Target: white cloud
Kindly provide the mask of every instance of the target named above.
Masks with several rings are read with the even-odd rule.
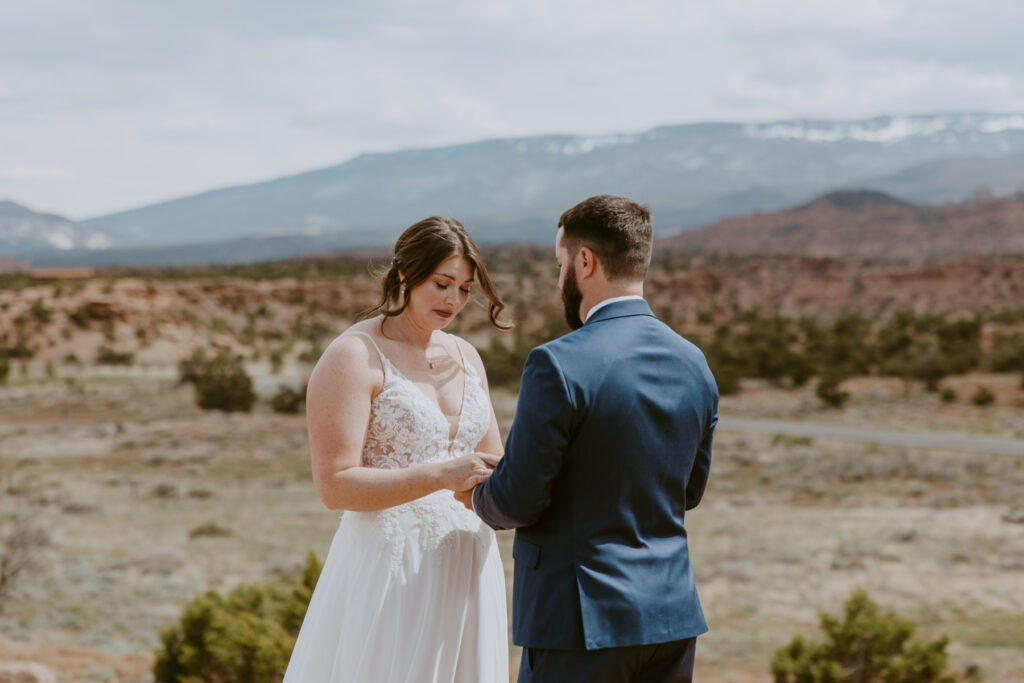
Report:
[[[0,181],[8,182],[13,181],[68,181],[76,179],[76,174],[70,169],[57,164],[34,163],[15,164],[0,166]]]

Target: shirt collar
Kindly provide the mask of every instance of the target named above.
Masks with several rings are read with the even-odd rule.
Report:
[[[603,300],[590,308],[584,321],[584,325],[590,318],[590,317],[600,309],[610,304],[622,301],[637,299],[643,300],[643,297],[639,295],[625,295],[627,296],[614,297]]]

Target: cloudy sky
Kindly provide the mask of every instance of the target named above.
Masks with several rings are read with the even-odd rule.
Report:
[[[6,0],[0,4],[0,198],[80,219],[223,186],[261,180],[339,163],[359,153],[536,134],[633,132],[664,124],[712,120],[759,121],[793,118],[853,118],[887,114],[975,111],[1024,112],[1024,4],[1017,0],[642,0],[464,0],[177,0]]]

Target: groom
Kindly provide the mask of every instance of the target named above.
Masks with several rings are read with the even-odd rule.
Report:
[[[513,641],[524,647],[519,682],[691,681],[696,636],[707,631],[689,559],[684,513],[699,503],[707,481],[718,400],[716,384],[701,351],[656,319],[641,294],[653,243],[650,211],[625,197],[593,196],[565,212],[560,218],[555,251],[560,268],[559,284],[571,333],[531,350],[523,372],[517,410],[506,444],[505,455],[488,480],[472,491],[472,506],[484,521],[496,529],[517,528],[514,544]]]

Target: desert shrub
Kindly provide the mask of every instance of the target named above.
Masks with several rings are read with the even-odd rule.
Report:
[[[208,537],[224,537],[234,535],[231,531],[214,521],[209,521],[193,527],[189,532],[189,538]]]
[[[210,360],[204,348],[198,348],[193,350],[190,355],[179,360],[178,367],[178,376],[180,384],[192,383],[194,385],[200,373],[209,365]]]
[[[75,310],[68,315],[69,320],[74,324],[81,329],[87,329],[91,326],[92,318],[84,305]]]
[[[840,385],[843,378],[840,374],[826,374],[819,379],[815,389],[815,394],[826,406],[834,408],[839,408],[843,406],[849,398],[849,393],[841,390]]]
[[[120,352],[108,346],[101,346],[97,352],[96,363],[104,365],[132,365],[134,361],[134,353],[130,352]]]
[[[234,328],[229,322],[222,318],[214,316],[210,318],[209,325],[209,329],[213,331],[228,334],[234,334]]]
[[[940,398],[943,402],[948,403],[955,403],[958,398],[956,391],[951,387],[942,387],[940,394]]]
[[[824,613],[820,613],[820,623],[826,637],[824,642],[810,642],[799,636],[776,652],[770,665],[775,683],[836,683],[857,681],[887,683],[952,683],[957,679],[947,672],[947,638],[943,636],[931,642],[916,642],[912,640],[915,630],[913,623],[890,612],[884,612],[862,591],[857,591],[845,602],[845,612],[841,620]]]
[[[933,391],[938,388],[938,383],[951,372],[950,363],[935,346],[929,348],[915,356],[905,368],[904,376],[923,381],[927,389]]]
[[[182,320],[187,324],[193,327],[199,327],[201,324],[199,317],[194,313],[188,309],[182,309],[181,314]]]
[[[814,375],[816,371],[812,360],[807,354],[798,352],[789,352],[786,361],[786,373],[794,386],[800,387],[806,384]]]
[[[490,387],[501,387],[514,390],[518,387],[525,361],[530,349],[529,345],[521,340],[517,340],[511,345],[507,345],[497,336],[493,336],[488,347],[483,347],[479,349],[482,361],[485,367]]]
[[[1006,307],[992,315],[990,319],[996,323],[1006,325],[1012,325],[1024,321],[1024,309],[1017,309]]]
[[[9,360],[5,358],[0,358],[0,385],[6,384],[9,377],[11,368]]]
[[[983,407],[992,404],[995,400],[995,395],[986,387],[980,385],[971,397],[971,402],[976,406]]]
[[[742,388],[742,380],[743,374],[740,368],[734,364],[722,363],[711,367],[720,395],[730,395],[739,393]]]
[[[742,349],[738,349],[731,338],[728,326],[720,325],[715,330],[710,344],[698,344],[704,353],[710,369],[715,378],[720,395],[727,395],[739,393],[742,387],[741,380],[747,373],[746,369],[742,360]]]
[[[51,310],[47,309],[42,299],[37,299],[30,308],[30,314],[36,321],[38,323],[42,325],[48,324],[52,319],[52,315]]]
[[[0,358],[25,359],[32,358],[35,354],[36,349],[28,344],[28,339],[20,332],[17,338],[13,344],[7,345],[0,345]]]
[[[222,683],[276,683],[281,680],[322,566],[311,550],[301,577],[285,584],[255,584],[239,586],[225,596],[212,591],[199,596],[186,606],[179,622],[161,633],[162,648],[155,654],[154,677],[155,683],[199,683],[207,680]]]
[[[1011,372],[1024,370],[1024,335],[1016,334],[1009,335],[1000,333],[995,335],[989,359],[989,365],[994,372]]]
[[[226,351],[221,351],[198,371],[194,381],[198,405],[205,409],[212,409],[230,412],[236,411],[247,412],[251,410],[256,399],[252,379],[244,369],[241,357]]]
[[[947,375],[962,374],[979,367],[981,360],[980,334],[982,321],[979,317],[951,320],[938,315],[916,316],[908,312],[900,312],[877,331],[876,348],[878,360],[878,374],[922,380],[931,391],[937,389],[939,381]]]
[[[309,346],[298,355],[299,362],[315,364],[323,353],[323,347],[317,338],[310,337],[308,341]]]
[[[873,345],[869,342],[872,326],[869,320],[857,314],[846,314],[836,319],[827,331],[827,335],[823,338],[816,339],[814,345],[808,340],[808,351],[813,357],[817,354],[816,363],[819,368],[835,368],[845,376],[856,376],[868,374],[874,361]]]
[[[934,324],[940,351],[945,360],[946,371],[950,374],[962,374],[979,367],[981,360],[980,338],[982,325],[982,319],[976,316],[973,318],[948,321],[940,317]]]
[[[260,337],[266,341],[281,341],[287,339],[288,337],[285,332],[279,329],[270,327],[272,328],[264,328],[260,333]]]
[[[788,320],[780,316],[763,317],[755,312],[744,314],[743,319],[745,329],[732,340],[736,347],[734,355],[737,360],[741,358],[746,368],[746,374],[778,382],[788,375],[789,364],[793,355],[790,347],[794,337]],[[721,330],[716,330],[716,337],[720,340],[722,336]]]
[[[305,410],[305,405],[306,389],[305,385],[300,389],[296,389],[286,385],[282,384],[270,400],[271,407],[274,412],[286,414],[296,414]]]
[[[272,350],[268,356],[272,373],[277,374],[281,369],[284,359],[283,354],[281,350]]]

